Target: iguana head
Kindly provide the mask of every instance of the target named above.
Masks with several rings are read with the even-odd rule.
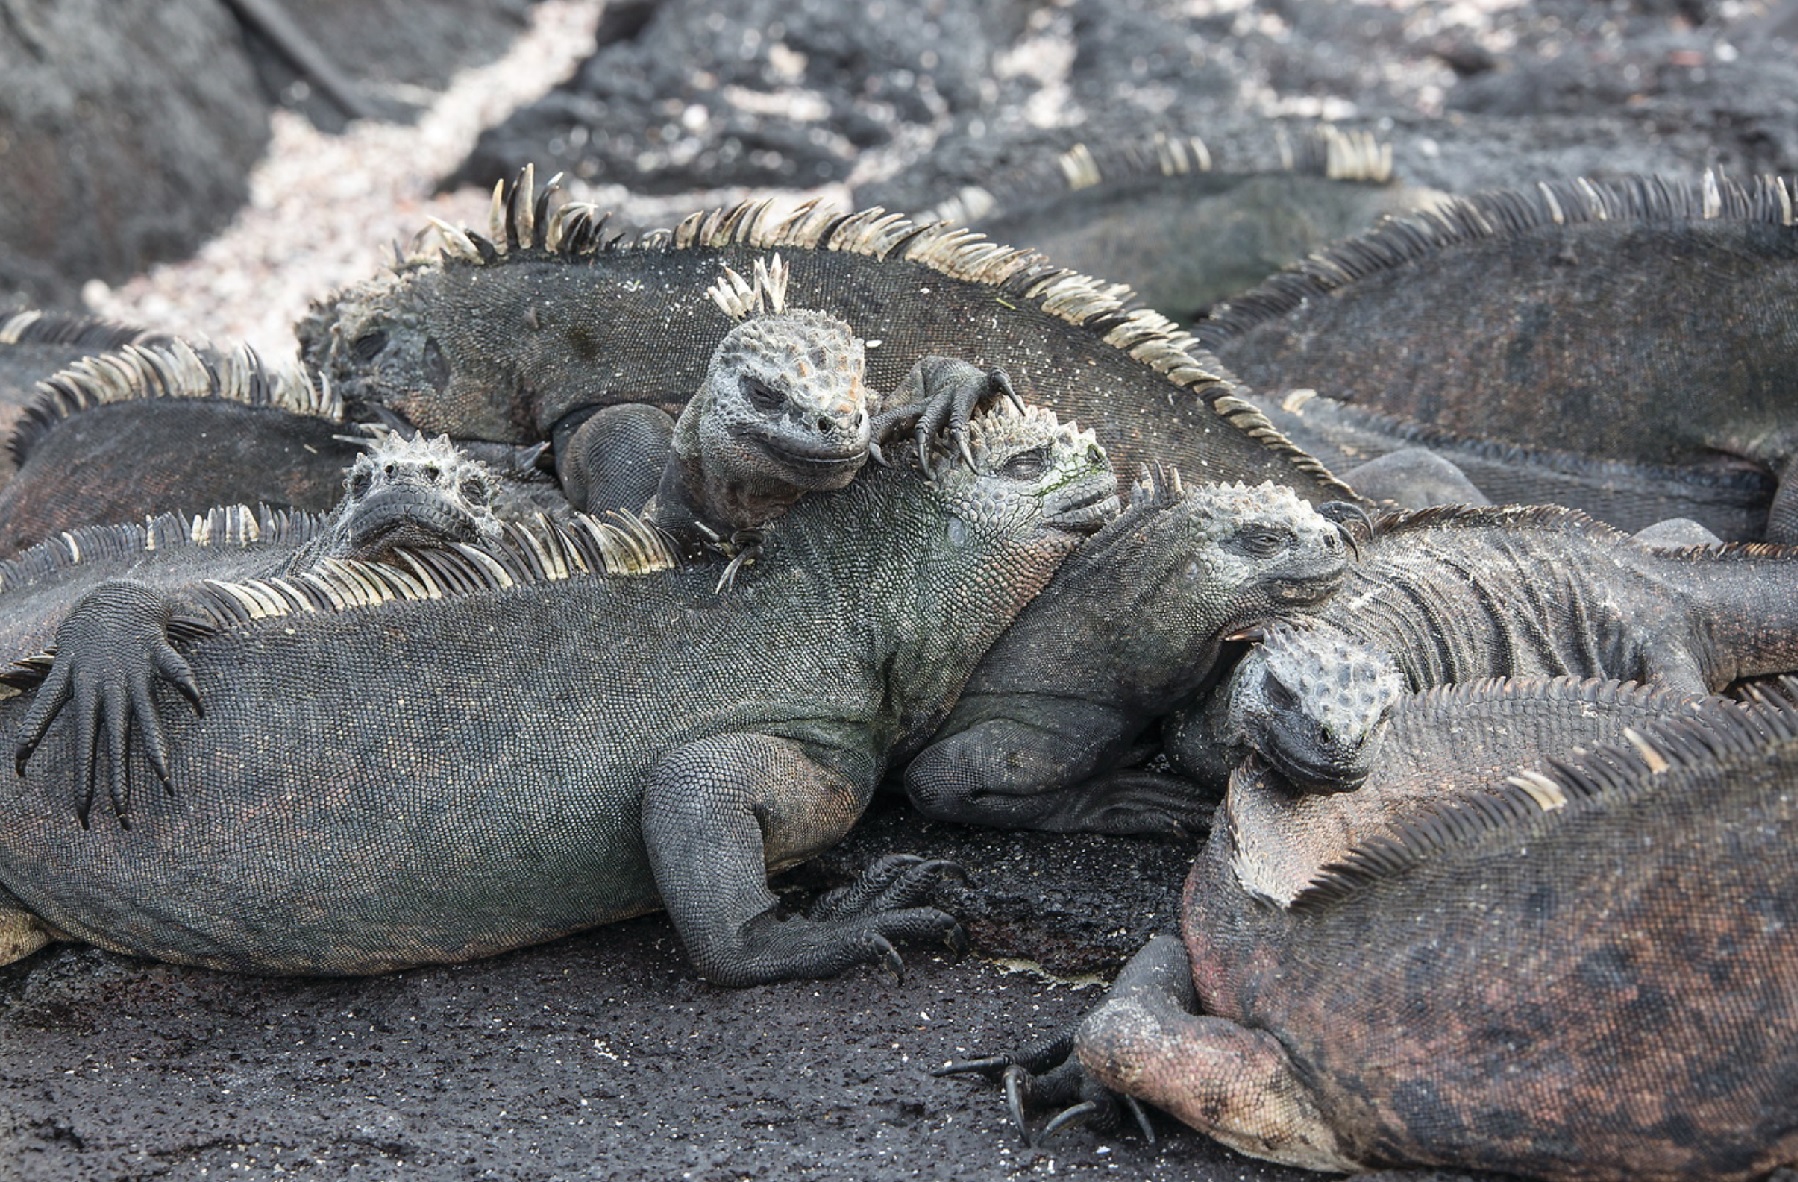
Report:
[[[396,548],[426,548],[454,542],[478,542],[498,534],[499,525],[493,507],[499,484],[485,465],[464,456],[447,438],[404,437],[390,433],[354,462],[347,475],[344,495],[332,515],[324,555],[375,561],[386,557]]]
[[[1093,433],[1073,422],[1061,423],[1052,411],[1035,405],[1021,411],[1004,402],[970,420],[968,438],[972,467],[952,459],[949,441],[939,441],[933,464],[935,489],[954,507],[956,524],[989,537],[998,537],[1022,529],[1044,528],[1070,534],[1091,534],[1118,512],[1117,482],[1107,456]]]
[[[734,327],[715,348],[699,391],[683,413],[676,429],[676,447],[695,446],[707,471],[731,470],[734,479],[811,491],[833,490],[847,485],[866,462],[871,429],[864,381],[865,357],[863,344],[842,320],[820,312],[792,311],[758,316]]]
[[[1379,725],[1399,699],[1404,683],[1390,658],[1325,627],[1296,628],[1282,623],[1270,627],[1262,643],[1239,663],[1229,690],[1227,734],[1259,754],[1299,790],[1324,793],[1357,789],[1372,769],[1382,729]]]

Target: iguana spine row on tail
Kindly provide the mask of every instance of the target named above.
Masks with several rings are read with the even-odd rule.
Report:
[[[1094,187],[1113,179],[1140,175],[1181,176],[1208,173],[1215,169],[1250,166],[1215,154],[1200,136],[1158,134],[1147,140],[1096,147],[1081,142],[1058,154],[1048,166],[1033,163],[1003,175],[988,184],[964,187],[954,196],[917,215],[920,222],[945,222],[959,225],[976,222],[1008,203],[1013,193],[1039,200],[1045,187],[1060,184],[1071,192]],[[1282,127],[1276,127],[1274,140],[1280,171],[1337,180],[1385,183],[1392,179],[1392,146],[1364,131],[1343,131],[1326,125],[1310,129],[1295,142]]]
[[[1095,336],[1196,398],[1231,426],[1320,486],[1328,496],[1353,501],[1357,496],[1322,465],[1281,434],[1260,410],[1236,394],[1236,381],[1186,331],[1158,312],[1129,306],[1130,289],[1058,267],[1034,252],[991,243],[975,232],[943,224],[925,224],[876,208],[853,213],[836,212],[812,200],[777,218],[769,199],[693,214],[671,230],[652,231],[633,242],[606,234],[606,215],[589,203],[567,202],[551,209],[555,180],[538,192],[529,166],[516,185],[495,187],[486,235],[433,220],[443,245],[442,261],[419,255],[405,262],[399,274],[434,265],[490,266],[521,256],[577,264],[634,251],[667,253],[737,247],[837,252],[917,264],[954,279],[991,288],[991,298],[1002,304],[1019,300]]]
[[[327,385],[317,386],[299,366],[267,367],[247,345],[237,345],[227,352],[199,349],[177,338],[150,346],[130,344],[83,359],[38,384],[39,395],[20,420],[9,445],[14,461],[22,467],[39,440],[61,419],[96,406],[146,398],[219,399],[341,422],[345,416],[342,402]]]
[[[1538,182],[1535,188],[1455,197],[1429,210],[1392,219],[1369,233],[1319,252],[1268,279],[1262,286],[1217,308],[1197,330],[1208,348],[1375,273],[1405,265],[1449,246],[1514,234],[1546,224],[1561,225],[1646,218],[1659,220],[1728,219],[1788,227],[1798,224],[1793,192],[1783,177],[1758,175],[1745,184],[1707,170],[1698,185],[1688,185],[1658,177]]]
[[[0,321],[0,345],[46,344],[105,350],[117,349],[126,345],[142,345],[163,342],[164,334],[150,329],[91,317],[34,309],[15,312]]]

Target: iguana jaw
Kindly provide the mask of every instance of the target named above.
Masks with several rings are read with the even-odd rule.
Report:
[[[370,560],[399,547],[428,547],[453,542],[478,542],[484,534],[480,525],[470,514],[423,489],[402,486],[371,493],[346,523],[349,543],[355,556]]]
[[[1108,472],[1087,475],[1051,491],[1045,499],[1045,521],[1051,526],[1069,532],[1084,535],[1094,534],[1121,511],[1115,475]]]
[[[813,491],[823,491],[844,487],[864,465],[868,457],[866,430],[857,435],[843,436],[841,444],[829,447],[816,446],[807,440],[796,440],[768,424],[752,424],[742,431],[752,447],[768,457],[794,485]]]

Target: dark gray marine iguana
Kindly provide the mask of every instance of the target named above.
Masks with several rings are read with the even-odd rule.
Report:
[[[693,215],[675,228],[628,242],[606,235],[604,218],[590,205],[552,203],[552,186],[538,193],[528,177],[497,194],[489,236],[443,226],[444,257],[416,259],[317,304],[297,328],[304,362],[343,396],[353,418],[393,415],[421,430],[459,439],[568,444],[570,427],[603,408],[645,403],[675,415],[698,389],[718,341],[707,292],[724,266],[748,275],[757,259],[777,250],[789,267],[788,304],[838,318],[867,341],[865,383],[878,390],[897,390],[922,357],[950,358],[983,372],[1002,371],[1022,398],[1092,427],[1118,464],[1173,463],[1193,481],[1272,480],[1293,486],[1308,500],[1352,499],[1354,494],[1270,427],[1262,414],[1241,400],[1229,375],[1191,350],[1191,338],[1166,318],[1125,304],[1127,293],[954,227],[918,225],[876,209],[843,215],[810,204],[776,219],[764,202]]]
[[[905,791],[921,813],[941,819],[1011,828],[1162,834],[1200,828],[1217,798],[1196,794],[1190,781],[1134,767],[1154,751],[1152,726],[1207,685],[1225,636],[1307,609],[1329,594],[1343,578],[1350,552],[1342,529],[1281,485],[1214,485],[1183,488],[1177,474],[1153,473],[1138,483],[1127,511],[1086,542],[982,660],[943,727],[905,771]]]
[[[552,526],[515,545],[420,551],[408,575],[364,563],[285,579],[204,585],[195,600],[201,634],[178,650],[207,713],[202,720],[176,708],[161,720],[177,795],[119,824],[73,825],[66,802],[83,792],[74,761],[49,742],[27,762],[25,784],[0,796],[0,883],[40,930],[135,954],[249,972],[343,974],[481,957],[665,906],[700,974],[729,985],[831,974],[863,961],[896,960],[890,940],[958,932],[950,917],[919,904],[941,866],[891,859],[805,915],[782,917],[764,877],[833,843],[853,824],[888,765],[910,756],[942,720],[971,667],[1079,542],[1115,510],[1115,479],[1089,434],[1058,426],[1052,413],[1000,404],[969,427],[974,467],[938,462],[929,481],[909,461],[800,502],[768,531],[765,557],[720,597],[711,571],[671,569],[672,555],[648,529],[609,528],[610,552]],[[156,622],[117,581],[95,589],[58,629],[58,664],[145,662],[118,634],[157,638]],[[0,703],[0,727],[29,743],[48,731],[53,711],[41,693]]]
[[[36,384],[83,358],[131,345],[151,345],[164,341],[163,335],[148,329],[87,316],[55,311],[21,309],[0,313],[0,436],[10,436],[29,406],[38,399]],[[16,465],[11,453],[0,453],[0,486],[10,479]]]
[[[1106,1113],[1108,1088],[1153,1104],[1242,1153],[1311,1169],[1351,1172],[1388,1167],[1476,1168],[1567,1182],[1753,1178],[1798,1158],[1798,874],[1789,850],[1798,833],[1798,707],[1689,701],[1624,686],[1466,686],[1423,696],[1419,708],[1487,716],[1466,750],[1443,749],[1440,717],[1412,730],[1427,754],[1404,772],[1388,813],[1353,796],[1301,795],[1295,804],[1252,763],[1239,776],[1186,885],[1181,940],[1159,936],[1128,964],[1104,1001],[1067,1041],[950,1068],[1004,1073],[1013,1101],[1079,1102],[1063,1118]],[[1302,856],[1283,867],[1259,847],[1294,843],[1291,809],[1341,811],[1352,833],[1313,832],[1318,854],[1346,839],[1349,849],[1293,890],[1286,877],[1310,870]],[[1623,740],[1493,775],[1506,743],[1544,750],[1626,723]],[[1434,790],[1435,802],[1419,805],[1414,789]]]
[[[409,549],[475,544],[524,535],[494,515],[496,480],[483,464],[466,458],[444,438],[432,441],[392,435],[376,443],[349,468],[340,503],[326,517],[225,506],[185,521],[170,514],[133,524],[79,527],[0,563],[0,653],[10,653],[20,667],[0,675],[0,683],[35,685],[46,663],[51,667],[39,700],[75,703],[79,736],[72,746],[77,781],[84,786],[75,810],[85,828],[96,787],[99,753],[95,736],[107,739],[110,792],[115,811],[123,819],[130,796],[129,761],[118,758],[134,729],[153,772],[167,786],[167,750],[154,716],[148,676],[152,670],[200,705],[167,636],[146,641],[150,667],[139,669],[123,658],[76,670],[37,654],[52,646],[61,624],[91,590],[108,583],[168,628],[194,587],[257,579],[291,579],[306,572],[340,572],[344,559],[410,569]]]
[[[1200,137],[1162,134],[1118,143],[1075,144],[1059,155],[993,176],[916,215],[919,222],[943,221],[978,231],[991,239],[1033,249],[1071,269],[1129,285],[1144,304],[1178,320],[1191,319],[1221,300],[1249,289],[1273,272],[1326,244],[1366,229],[1383,215],[1425,208],[1442,199],[1442,193],[1393,182],[1391,148],[1364,132],[1347,132],[1325,125],[1293,135],[1276,125],[1257,150],[1209,145]]]
[[[1755,543],[1664,549],[1647,546],[1576,511],[1549,505],[1490,508],[1451,507],[1377,515],[1338,593],[1309,613],[1314,626],[1333,629],[1364,647],[1389,654],[1409,691],[1494,676],[1591,676],[1656,684],[1695,693],[1717,692],[1735,680],[1798,670],[1798,549]]]
[[[880,441],[913,425],[920,462],[928,465],[928,440],[941,429],[965,459],[967,418],[988,398],[1004,394],[1022,407],[1002,370],[984,371],[952,358],[922,357],[888,398],[867,390],[865,343],[838,317],[786,306],[788,271],[779,254],[756,259],[750,281],[728,267],[708,293],[726,315],[741,322],[715,348],[697,391],[667,428],[649,432],[647,421],[666,412],[639,403],[603,408],[573,429],[555,453],[564,490],[578,508],[637,510],[690,551],[710,545],[733,553],[725,578],[755,555],[758,532],[806,493],[839,489],[851,481],[870,457],[881,457]],[[633,454],[644,468],[659,474],[653,497],[627,501],[614,481],[622,471],[626,489],[640,486],[627,472]],[[643,448],[651,434],[667,446]]]
[[[140,521],[146,516],[241,502],[317,512],[329,511],[341,490],[343,474],[363,448],[343,421],[341,402],[295,367],[269,367],[244,347],[222,352],[172,339],[152,345],[129,345],[82,359],[40,383],[9,444],[18,471],[0,492],[0,557],[81,524]]]
[[[1494,501],[1563,503],[1632,531],[1669,517],[1692,517],[1727,540],[1798,541],[1798,493],[1786,477],[1798,452],[1798,227],[1790,185],[1770,176],[1742,185],[1707,174],[1701,183],[1648,178],[1564,182],[1452,200],[1431,211],[1392,219],[1367,234],[1327,248],[1218,309],[1194,331],[1254,392],[1274,424],[1339,472],[1396,448],[1424,446],[1451,461]]]

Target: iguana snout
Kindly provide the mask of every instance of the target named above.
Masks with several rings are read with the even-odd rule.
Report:
[[[1228,731],[1302,789],[1314,792],[1352,791],[1367,778],[1378,752],[1379,725],[1399,699],[1403,681],[1388,656],[1362,646],[1327,628],[1298,628],[1278,622],[1269,628],[1262,643],[1239,664],[1230,689]]]
[[[396,547],[425,547],[452,542],[475,542],[496,534],[499,525],[493,509],[498,484],[484,465],[465,456],[444,436],[433,440],[390,436],[358,459],[346,478],[345,491],[332,532],[343,555],[375,560]]]

